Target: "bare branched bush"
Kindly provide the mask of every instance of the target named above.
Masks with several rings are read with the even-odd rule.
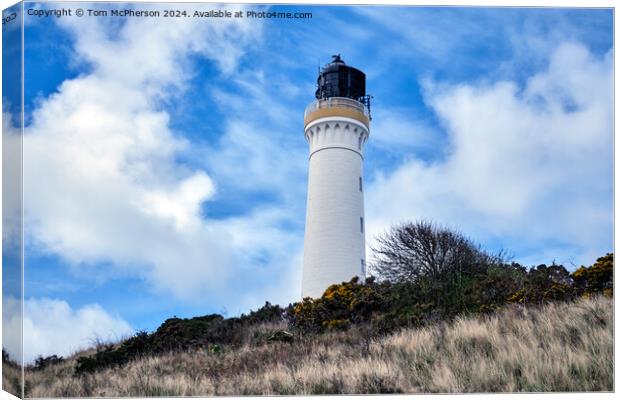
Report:
[[[391,230],[377,238],[377,245],[372,249],[376,260],[369,265],[371,272],[379,278],[394,282],[403,281],[414,281],[421,277],[436,279],[450,272],[458,271],[475,266],[497,264],[504,261],[504,253],[490,255],[458,231],[444,227],[439,226],[427,221],[420,221],[395,226]]]

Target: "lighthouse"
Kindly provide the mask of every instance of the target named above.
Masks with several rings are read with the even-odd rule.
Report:
[[[304,134],[309,146],[309,167],[302,284],[302,297],[320,297],[329,285],[350,280],[354,275],[364,279],[366,272],[364,203],[363,162],[364,158],[363,149],[369,136],[370,118],[370,96],[366,94],[365,73],[346,64],[339,55],[334,55],[332,61],[319,71],[317,81],[316,100],[307,106],[304,116]]]

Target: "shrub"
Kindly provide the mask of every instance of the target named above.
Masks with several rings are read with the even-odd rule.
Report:
[[[474,267],[501,263],[504,259],[503,252],[493,255],[486,252],[479,246],[459,232],[455,230],[439,226],[427,221],[419,221],[406,223],[395,226],[387,233],[377,238],[378,246],[373,249],[375,256],[375,261],[370,264],[370,270],[382,279],[394,282],[411,281],[424,277],[440,280],[447,275]]]
[[[175,318],[171,318],[165,321],[151,336],[151,352],[157,353],[175,350],[183,350],[191,348],[206,347],[210,342],[214,342],[213,336],[222,336],[216,333],[218,325],[222,324],[223,316],[216,314],[209,315],[187,319]]]
[[[107,345],[105,348],[90,356],[79,357],[76,361],[75,373],[77,374],[92,373],[98,370],[115,366],[121,366],[130,360],[124,352],[119,349],[115,349],[113,345]]]
[[[49,366],[56,364],[58,364],[64,361],[63,357],[60,357],[56,355],[50,355],[52,356],[45,357],[39,356],[35,361],[35,363],[33,369],[37,370],[41,370]]]
[[[508,302],[513,303],[530,304],[528,303],[540,304],[550,301],[567,301],[573,299],[575,295],[574,285],[569,273],[563,266],[554,263],[549,266],[542,264],[532,268],[524,275],[525,279],[521,287],[508,297]]]
[[[508,297],[518,289],[525,269],[517,264],[506,264],[503,251],[492,255],[458,231],[423,221],[395,226],[386,234],[378,238],[378,246],[375,250],[375,261],[369,266],[379,277],[396,285],[409,283],[413,286],[407,288],[416,292],[416,299],[413,303],[408,295],[408,303],[405,308],[409,309],[409,319],[422,320],[441,318],[449,318],[462,313],[491,311],[505,303]],[[421,313],[412,309],[422,306],[430,311]]]
[[[551,301],[568,301],[573,299],[581,292],[587,294],[601,292],[608,295],[612,290],[612,255],[600,258],[592,267],[580,269],[572,275],[561,265],[554,264],[549,265],[541,264],[528,270],[517,263],[480,264],[472,265],[465,269],[448,271],[441,275],[432,276],[421,275],[412,280],[375,282],[372,277],[362,284],[358,278],[328,287],[319,299],[306,298],[292,306],[290,321],[294,328],[305,333],[349,329],[352,325],[369,323],[376,332],[384,334],[406,326],[421,326],[440,321],[449,320],[457,316],[467,314],[492,313],[508,303],[539,304]]]
[[[584,297],[589,297],[596,293],[602,293],[609,297],[613,297],[613,253],[609,253],[604,256],[599,258],[592,266],[588,267],[582,266],[570,275],[575,283],[578,294]]]
[[[88,373],[107,368],[120,366],[132,360],[145,355],[155,355],[170,351],[197,349],[205,349],[213,353],[219,353],[223,344],[238,346],[243,343],[247,326],[268,322],[281,321],[284,310],[280,307],[267,302],[263,307],[246,315],[235,318],[226,319],[218,314],[213,314],[186,319],[176,317],[167,319],[154,333],[140,332],[116,346],[105,346],[92,356],[78,358],[75,370],[77,374]]]
[[[9,354],[3,346],[2,351],[2,361],[3,365],[16,366],[17,366],[17,362],[11,359]]]
[[[284,309],[278,305],[273,305],[268,302],[263,306],[259,309],[255,311],[251,311],[248,315],[243,314],[238,318],[243,324],[248,325],[253,325],[262,323],[275,322],[280,322],[283,318]]]
[[[552,264],[551,266],[541,265],[531,269],[526,274],[526,279],[522,286],[509,297],[509,303],[542,303],[550,301],[564,301],[571,300],[578,296],[589,297],[598,293],[608,296],[613,296],[613,253],[610,253],[598,259],[591,267],[581,267],[571,274],[561,265]]]
[[[491,312],[506,304],[511,295],[521,288],[522,288],[526,278],[526,268],[516,263],[511,264],[493,265],[488,267],[484,272],[475,277],[474,281],[465,288],[465,307],[468,311],[484,313]]]
[[[364,283],[360,283],[359,278],[354,276],[351,281],[332,285],[326,289],[321,298],[315,299],[306,298],[293,306],[292,325],[297,329],[306,332],[319,332],[327,329],[336,330],[343,330],[353,323],[360,323],[368,321],[377,313],[384,311],[384,306],[382,298],[372,276]]]

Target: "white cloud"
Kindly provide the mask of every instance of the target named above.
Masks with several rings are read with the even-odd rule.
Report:
[[[441,141],[440,132],[429,123],[420,117],[416,117],[415,112],[409,109],[378,108],[377,111],[372,113],[372,140],[367,145],[375,147],[379,150],[394,153],[400,153],[407,150],[417,152],[422,152],[435,153]]]
[[[200,206],[203,201],[211,197],[215,193],[215,188],[211,179],[204,173],[199,172],[180,182],[177,188],[170,190],[157,190],[146,193],[136,207],[143,207],[144,212],[152,216],[157,219],[168,220],[172,220],[177,230],[182,232],[186,229],[194,229],[199,226],[200,216]]]
[[[24,200],[26,223],[36,245],[54,252],[75,263],[109,261],[122,266],[131,266],[138,274],[145,274],[159,289],[168,289],[179,297],[192,297],[215,279],[224,278],[225,270],[217,270],[227,265],[226,233],[214,232],[202,224],[199,211],[201,203],[213,196],[213,185],[204,172],[187,170],[175,164],[174,158],[189,145],[169,131],[167,114],[153,109],[139,89],[132,89],[95,76],[89,76],[63,83],[58,93],[45,100],[33,114],[33,124],[26,129],[24,140]],[[203,270],[213,270],[209,275]],[[164,204],[173,208],[163,209]]]
[[[157,290],[183,300],[203,303],[217,299],[223,303],[241,302],[247,288],[240,287],[239,281],[249,284],[255,271],[247,271],[254,266],[245,263],[251,255],[267,253],[269,259],[280,247],[273,242],[290,243],[281,227],[288,217],[280,213],[266,212],[249,213],[244,219],[210,220],[203,215],[202,206],[216,195],[218,182],[204,171],[178,163],[178,158],[215,157],[216,154],[204,153],[170,128],[170,116],[160,106],[162,100],[178,99],[194,72],[190,56],[197,54],[216,63],[224,76],[232,72],[245,48],[261,38],[260,25],[234,19],[200,20],[131,19],[119,27],[101,25],[98,19],[85,21],[68,19],[59,22],[75,36],[76,59],[89,63],[92,69],[89,73],[62,83],[56,93],[41,101],[32,114],[32,123],[26,129],[24,140],[24,184],[27,237],[32,247],[60,255],[78,270],[102,262],[119,273],[142,277]],[[280,265],[276,278],[288,282],[285,267]],[[102,276],[107,271],[89,269],[90,273]],[[260,236],[260,240],[245,240],[253,236]],[[226,157],[222,162],[239,162]]]
[[[1,177],[3,190],[2,193],[2,210],[3,214],[2,227],[2,236],[4,249],[13,248],[17,250],[21,247],[21,225],[22,219],[20,190],[21,180],[21,173],[20,166],[22,145],[21,142],[20,129],[14,127],[11,121],[11,115],[6,112],[2,112],[2,168],[3,172]]]
[[[191,53],[199,54],[216,62],[221,72],[228,75],[234,71],[247,46],[260,39],[261,25],[248,20],[219,18],[206,21],[199,18],[144,18],[128,19],[126,23],[120,26],[102,22],[93,18],[78,19],[66,18],[58,21],[74,33],[76,39],[75,48],[77,57],[92,64],[97,74],[110,78],[117,82],[134,87],[145,85],[150,94],[156,93],[167,85],[181,85],[191,72],[191,63],[186,56]],[[205,10],[217,9],[224,7],[229,11],[244,10],[244,5],[214,5],[206,5]],[[178,4],[175,9],[184,10],[191,14],[196,9],[196,5]],[[144,4],[139,8],[143,10],[149,8],[163,12],[163,7]]]
[[[406,220],[429,218],[461,229],[479,241],[514,243],[521,247],[513,250],[519,259],[543,262],[551,249],[557,249],[556,258],[558,262],[589,263],[611,248],[612,218],[612,191],[613,89],[611,52],[599,60],[581,45],[566,42],[551,54],[547,70],[532,76],[521,90],[514,82],[473,85],[469,84],[444,86],[430,82],[425,82],[425,100],[437,114],[448,135],[448,147],[446,160],[427,165],[415,160],[407,161],[393,172],[376,174],[367,193],[367,212],[370,235],[382,232],[392,224]]]
[[[12,359],[17,361],[22,359],[22,323],[21,319],[22,307],[21,303],[17,298],[10,296],[3,296],[2,303],[2,347],[8,352]]]
[[[46,298],[33,298],[26,300],[24,305],[23,334],[24,345],[23,350],[23,358],[26,363],[32,363],[37,356],[47,356],[54,354],[65,357],[71,355],[77,351],[91,346],[94,340],[114,341],[132,334],[133,330],[128,323],[121,318],[108,313],[97,304],[90,304],[74,310],[65,301]],[[3,306],[6,310],[3,314],[3,345],[13,358],[20,358],[20,335],[11,333],[19,332],[21,323],[20,312],[21,304],[17,299],[6,296],[3,300]]]

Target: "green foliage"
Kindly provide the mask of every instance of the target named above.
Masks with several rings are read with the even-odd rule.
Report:
[[[549,266],[542,264],[530,269],[525,275],[525,279],[521,287],[512,294],[508,299],[509,303],[532,304],[540,304],[550,301],[566,301],[575,298],[575,289],[570,274],[562,265],[553,264]]]
[[[50,355],[52,356],[44,357],[40,356],[35,360],[35,364],[33,368],[33,369],[37,370],[41,370],[49,366],[53,365],[58,364],[64,361],[63,357],[60,357],[56,355]]]
[[[101,369],[116,366],[120,366],[129,361],[129,358],[122,352],[115,348],[111,345],[109,345],[97,352],[93,356],[79,357],[76,361],[75,373],[78,374],[91,373]]]
[[[447,270],[433,276],[419,276],[415,279],[392,282],[377,282],[371,277],[363,285],[356,277],[352,281],[330,286],[324,293],[321,298],[315,299],[306,298],[295,305],[291,322],[296,329],[305,332],[317,332],[346,329],[352,324],[369,323],[377,333],[386,333],[405,326],[420,326],[467,313],[476,313],[491,312],[506,304],[508,297],[517,290],[525,279],[525,268],[517,264],[484,265],[459,270]]]
[[[492,311],[504,305],[509,297],[516,291],[523,286],[526,279],[526,269],[522,266],[516,263],[510,264],[492,265],[476,276],[470,277],[474,279],[465,290],[466,297],[470,302],[469,310],[482,313]]]
[[[102,369],[121,366],[134,359],[146,355],[153,355],[173,351],[196,349],[204,349],[212,353],[218,353],[222,351],[222,345],[238,346],[242,343],[247,327],[261,323],[281,321],[284,310],[280,306],[271,304],[267,302],[263,307],[246,315],[226,319],[220,315],[214,314],[187,319],[175,318],[167,319],[154,333],[140,332],[116,346],[107,346],[91,356],[78,358],[75,370],[76,374],[90,373]]]
[[[151,351],[155,353],[176,350],[183,350],[191,348],[206,347],[209,343],[214,342],[221,336],[221,331],[220,326],[224,318],[220,315],[214,314],[189,319],[171,318],[165,321],[151,336]]]
[[[578,295],[589,296],[594,293],[611,294],[612,290],[613,255],[610,254],[597,260],[592,267],[579,269],[571,275],[562,265],[539,265],[528,270],[517,263],[484,263],[460,269],[447,269],[432,276],[421,274],[410,280],[376,282],[372,277],[362,284],[358,278],[329,287],[319,299],[306,298],[293,306],[291,323],[295,329],[305,333],[312,332],[316,333],[331,330],[345,330],[356,324],[370,324],[375,333],[386,333],[405,326],[420,326],[439,321],[449,320],[459,315],[470,314],[491,313],[509,303],[540,304],[551,301],[567,301],[575,299]]]
[[[564,301],[571,300],[579,296],[588,297],[597,294],[601,294],[611,297],[613,293],[613,252],[599,258],[591,267],[581,267],[571,274],[563,266],[554,264],[550,266],[540,265],[527,271],[525,283],[509,297],[509,302],[525,304],[538,303],[538,304],[550,301]]]
[[[426,323],[431,320],[444,319],[465,313],[490,312],[505,304],[507,298],[520,287],[526,269],[517,264],[506,264],[504,253],[490,254],[459,232],[424,221],[397,225],[389,232],[378,239],[378,247],[375,251],[375,262],[371,264],[371,270],[375,271],[385,281],[389,282],[388,305],[386,312],[392,317],[382,319],[381,326]],[[396,299],[390,299],[394,291],[398,293]]]
[[[152,336],[143,331],[140,331],[132,337],[125,340],[116,346],[112,345],[107,345],[101,350],[91,356],[79,357],[76,362],[75,373],[78,374],[91,373],[104,368],[121,366],[130,361],[141,356],[153,353],[152,348]]]
[[[369,321],[375,313],[381,312],[383,308],[383,301],[373,278],[368,279],[365,283],[360,283],[359,278],[355,277],[350,281],[332,285],[328,287],[321,298],[317,299],[305,298],[293,307],[292,323],[295,328],[304,332],[320,332],[326,330],[345,330],[353,323],[359,323]]]
[[[377,333],[386,333],[403,326],[422,325],[457,314],[461,310],[462,296],[457,300],[450,299],[442,293],[448,286],[456,284],[454,279],[447,282],[423,278],[419,278],[412,282],[384,282],[378,283],[371,277],[364,283],[360,283],[358,278],[329,287],[319,299],[306,298],[294,306],[292,322],[293,327],[300,331],[317,333],[329,330],[346,330],[352,325],[369,323]],[[470,299],[464,303],[476,301]],[[481,295],[476,291],[476,296]]]
[[[576,286],[578,294],[584,297],[590,297],[596,293],[602,293],[609,297],[613,297],[613,253],[609,253],[604,256],[599,258],[591,267],[586,267],[582,266],[571,274]]]

